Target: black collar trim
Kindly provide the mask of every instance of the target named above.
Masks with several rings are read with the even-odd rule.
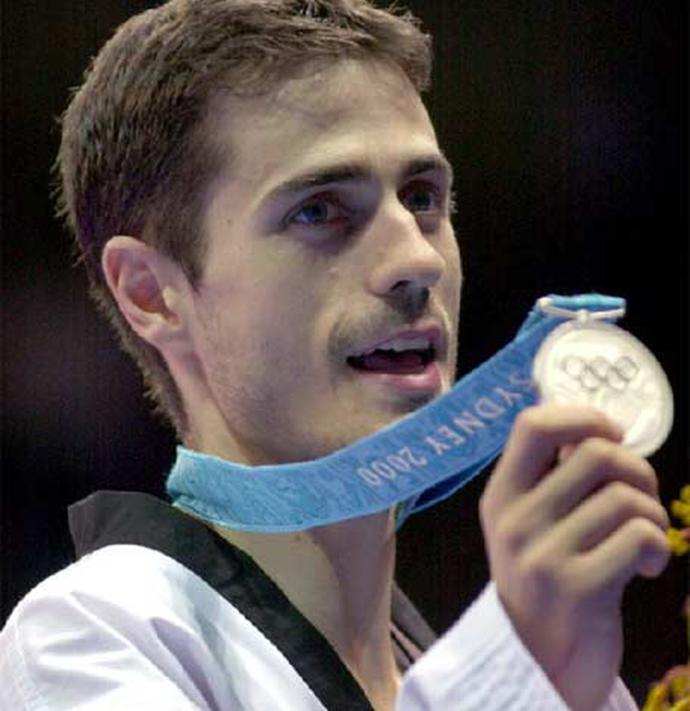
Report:
[[[372,707],[361,688],[325,638],[299,612],[251,558],[225,540],[204,524],[151,495],[134,492],[100,491],[69,507],[69,524],[78,557],[112,544],[135,544],[156,550],[174,559],[199,576],[244,615],[275,644],[326,708],[353,711],[372,711]],[[404,595],[396,586],[393,599],[394,628],[402,630],[406,637],[402,644],[397,633],[393,638],[398,663],[403,672],[436,637]],[[414,651],[410,653],[410,639]]]

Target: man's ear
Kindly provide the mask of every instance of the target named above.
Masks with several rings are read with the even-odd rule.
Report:
[[[124,317],[139,336],[161,351],[184,344],[187,339],[183,307],[183,297],[190,287],[180,267],[172,260],[141,240],[128,236],[119,235],[111,238],[104,247],[101,260],[101,265],[107,283]]]

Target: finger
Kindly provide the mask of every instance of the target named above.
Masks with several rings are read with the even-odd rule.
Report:
[[[498,507],[529,490],[555,462],[559,449],[565,445],[578,443],[587,438],[596,437],[618,441],[622,440],[623,434],[618,426],[597,410],[588,407],[545,405],[526,409],[517,418],[507,445],[490,481],[491,495]]]
[[[636,518],[647,520],[657,527],[663,534],[670,524],[666,511],[657,500],[635,488],[621,482],[612,482],[594,494],[554,526],[549,532],[545,545],[549,547],[554,554],[561,558],[577,553],[584,553],[601,544],[624,524]]]
[[[558,466],[532,490],[528,496],[532,511],[526,510],[525,514],[529,516],[533,511],[534,516],[550,523],[557,521],[571,512],[596,490],[612,482],[620,482],[658,500],[658,482],[654,469],[645,459],[627,450],[620,445],[600,438],[591,438],[577,446],[567,460]]]
[[[501,518],[503,535],[516,548],[522,547],[538,537],[549,536],[563,521],[571,516],[577,517],[581,507],[587,505],[586,511],[590,511],[589,497],[597,497],[595,501],[600,501],[597,492],[617,483],[606,495],[608,514],[615,515],[618,508],[623,508],[617,520],[618,525],[625,519],[624,513],[631,505],[632,492],[638,492],[640,496],[649,499],[655,518],[668,524],[668,518],[658,500],[658,484],[655,472],[646,460],[609,441],[593,438],[577,446],[567,461],[557,466],[528,492],[515,500],[503,512]],[[616,498],[616,493],[620,494],[620,502]],[[571,546],[567,552],[575,550]]]
[[[568,444],[561,447],[558,452],[558,459],[559,463],[567,460],[575,450],[577,446],[576,444]]]
[[[656,577],[662,573],[670,557],[669,545],[663,532],[651,521],[641,518],[634,518],[625,523],[599,545],[579,557],[577,566],[581,584],[592,590],[600,590],[602,595],[611,594],[620,594],[627,583],[637,574],[650,578]]]

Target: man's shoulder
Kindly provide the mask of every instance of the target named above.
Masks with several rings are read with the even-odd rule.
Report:
[[[194,624],[194,601],[189,598],[204,593],[204,584],[176,562],[157,551],[135,545],[114,545],[101,548],[46,579],[31,590],[16,606],[0,633],[0,684],[16,708],[71,708],[82,701],[105,695],[105,679],[110,690],[119,687],[119,675],[128,669],[132,687],[145,694],[159,686],[162,676],[156,669],[164,665],[168,679],[181,664],[173,659],[184,659],[173,646],[186,647],[199,635]],[[177,700],[178,690],[164,684],[162,692]],[[126,704],[120,697],[129,693],[122,684],[117,701]],[[213,599],[208,590],[205,597]]]
[[[167,502],[150,495],[137,492],[100,491],[71,506],[69,510],[69,523],[78,560],[47,578],[27,593],[14,609],[7,623],[27,625],[46,616],[55,620],[57,610],[64,616],[78,615],[84,618],[94,615],[100,619],[109,619],[114,615],[120,623],[125,618],[142,620],[169,616],[188,616],[201,597],[206,605],[218,597],[213,576],[208,574],[220,558],[230,561],[222,568],[225,577],[233,577],[235,556],[205,525],[177,510]]]
[[[140,545],[118,544],[104,547],[90,553],[38,584],[19,602],[7,622],[38,629],[44,624],[55,625],[61,615],[64,622],[66,616],[89,618],[95,615],[101,618],[114,616],[143,619],[160,618],[167,612],[173,613],[189,607],[188,595],[199,592],[205,583],[178,562],[158,551]]]
[[[102,547],[40,583],[17,605],[0,634],[0,689],[15,704],[0,709],[68,709],[90,702],[94,708],[224,708],[279,708],[279,698],[294,699],[294,708],[323,709],[315,696],[280,650],[235,607],[194,572],[157,550],[134,544],[115,544]],[[259,676],[272,679],[272,685],[256,690],[252,675],[258,669]],[[257,694],[261,703],[253,705]]]
[[[45,579],[29,592],[27,597],[51,594],[68,594],[72,592],[111,592],[120,591],[124,594],[147,585],[153,585],[157,588],[163,588],[171,582],[171,578],[181,575],[188,575],[189,571],[177,561],[156,549],[139,544],[109,544],[83,556],[76,561]]]

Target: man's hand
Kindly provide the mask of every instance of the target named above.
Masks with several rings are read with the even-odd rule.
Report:
[[[480,510],[492,575],[499,595],[518,634],[566,702],[575,711],[599,709],[605,702],[619,670],[623,645],[620,607],[623,589],[633,576],[655,577],[661,573],[670,557],[664,531],[670,522],[658,500],[656,475],[647,461],[621,447],[621,431],[602,414],[584,407],[539,406],[524,411],[517,419],[511,437],[483,495]]]

